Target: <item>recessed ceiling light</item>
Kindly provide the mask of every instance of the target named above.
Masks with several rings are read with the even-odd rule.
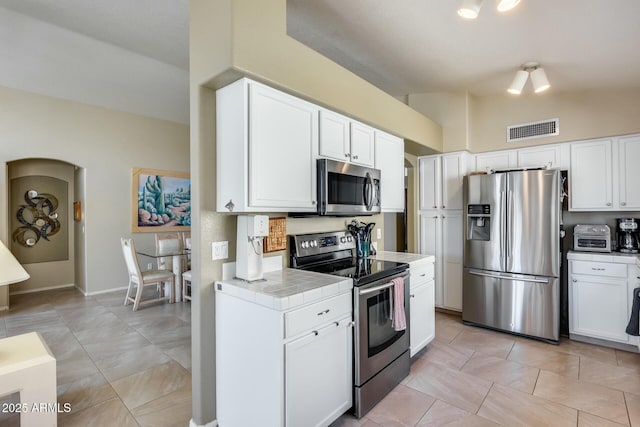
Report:
[[[497,6],[497,10],[500,12],[505,12],[510,10],[516,7],[520,2],[520,0],[499,0],[499,2]]]
[[[465,19],[476,19],[482,4],[482,0],[463,0],[461,7],[457,11],[458,15]]]

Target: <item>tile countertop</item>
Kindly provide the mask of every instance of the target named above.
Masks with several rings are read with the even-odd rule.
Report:
[[[296,269],[288,268],[264,273],[264,280],[250,283],[239,279],[229,279],[216,282],[216,292],[221,292],[247,300],[266,307],[281,311],[288,310],[333,296],[351,290],[353,286],[353,279]]]
[[[410,264],[418,261],[425,260],[429,260],[426,262],[435,262],[435,256],[433,255],[420,254],[399,252],[385,251],[378,251],[375,256],[370,257],[378,260],[397,262],[408,263]]]
[[[607,253],[589,252],[583,252],[570,250],[567,254],[567,260],[573,260],[602,262],[620,263],[629,264],[635,264],[640,265],[640,258],[638,254],[632,254],[616,252]]]

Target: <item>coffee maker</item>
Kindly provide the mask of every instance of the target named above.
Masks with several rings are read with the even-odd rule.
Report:
[[[624,253],[638,253],[640,248],[640,239],[639,220],[634,218],[617,218],[617,230],[616,228],[617,237],[618,251]]]

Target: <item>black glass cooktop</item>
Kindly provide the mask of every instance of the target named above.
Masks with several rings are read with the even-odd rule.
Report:
[[[401,273],[408,268],[408,264],[396,262],[379,260],[367,258],[344,258],[339,260],[302,267],[306,270],[346,277],[354,279],[354,285],[358,286]]]

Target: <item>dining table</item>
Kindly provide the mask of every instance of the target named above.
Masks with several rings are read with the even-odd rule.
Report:
[[[191,252],[191,249],[182,249],[163,251],[159,251],[156,249],[141,249],[136,251],[137,254],[143,256],[151,258],[155,260],[157,265],[158,258],[171,258],[171,270],[174,275],[174,288],[175,302],[182,301],[182,274],[185,270],[186,261]],[[165,265],[169,265],[169,263],[165,263]],[[169,290],[165,288],[165,292]]]

